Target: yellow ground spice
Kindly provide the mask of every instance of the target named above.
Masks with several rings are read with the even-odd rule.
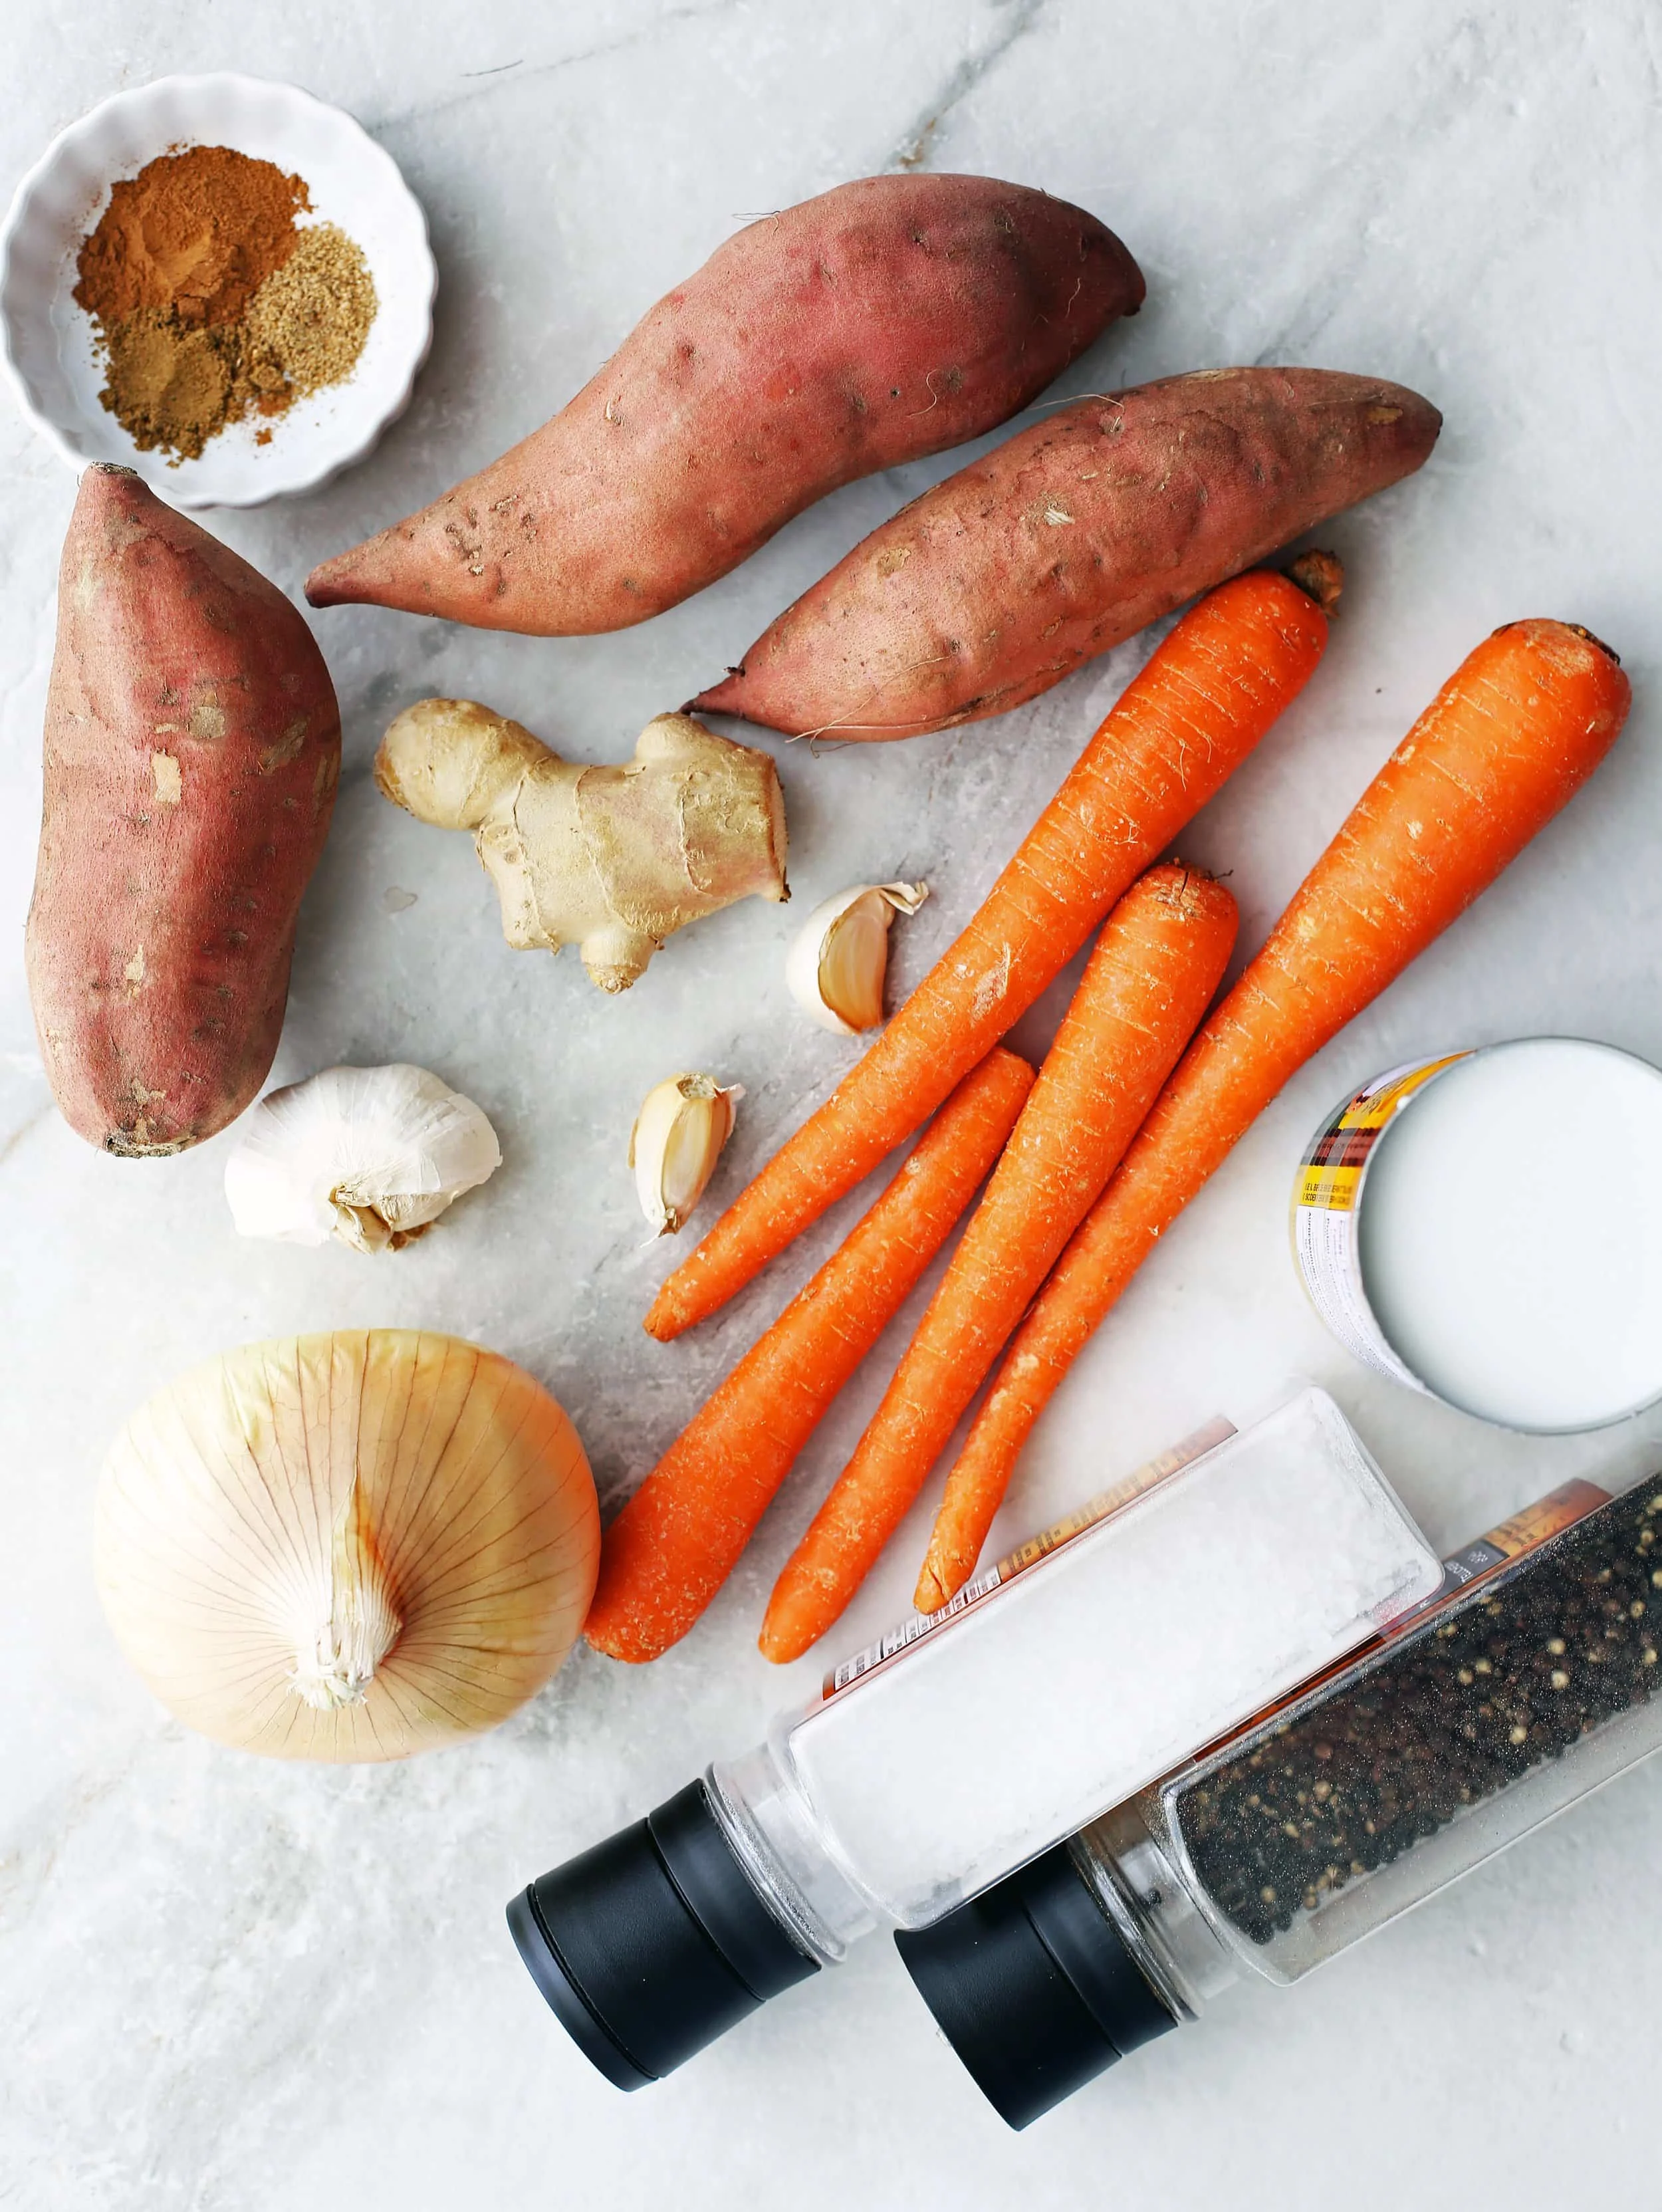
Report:
[[[298,226],[312,203],[305,180],[227,148],[197,147],[157,157],[134,179],[116,184],[103,216],[80,248],[75,298],[95,319],[107,374],[101,398],[142,450],[164,450],[173,462],[198,458],[213,435],[252,413],[277,416],[300,398],[346,380],[356,368],[378,307],[373,278],[360,247],[337,225]],[[258,432],[256,443],[270,442],[270,428]]]
[[[238,368],[234,325],[189,328],[173,308],[144,307],[110,326],[105,335],[106,384],[100,397],[143,452],[161,448],[180,459],[199,458],[207,441],[230,420]]]

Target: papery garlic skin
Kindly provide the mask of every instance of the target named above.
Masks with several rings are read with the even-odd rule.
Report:
[[[429,1072],[407,1063],[373,1068],[335,1067],[268,1094],[250,1113],[240,1142],[226,1164],[224,1188],[239,1233],[313,1247],[337,1238],[363,1252],[397,1249],[418,1236],[462,1194],[483,1183],[501,1163],[500,1146],[483,1110]]]
[[[744,1096],[742,1086],[722,1086],[714,1077],[702,1073],[679,1073],[655,1085],[644,1102],[631,1133],[628,1158],[643,1214],[657,1235],[677,1233],[699,1202],[735,1124],[737,1103]]]
[[[858,1035],[882,1022],[890,929],[896,913],[914,915],[929,895],[926,884],[858,884],[822,902],[810,916],[792,944],[786,962],[786,983],[797,1002],[822,1026],[844,1036]]]
[[[501,1357],[444,1334],[372,1329],[252,1344],[185,1374],[135,1412],[112,1448],[100,1480],[95,1516],[95,1575],[118,1644],[149,1688],[181,1721],[222,1743],[273,1757],[340,1761],[392,1759],[492,1727],[543,1686],[576,1640],[598,1572],[599,1528],[594,1487],[581,1443],[563,1410],[528,1374]]]

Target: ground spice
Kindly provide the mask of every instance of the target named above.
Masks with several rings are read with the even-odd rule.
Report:
[[[182,458],[198,458],[208,439],[223,428],[229,416],[238,374],[235,340],[226,326],[186,329],[173,311],[147,307],[111,326],[106,337],[107,386],[100,396],[143,451],[163,448]]]
[[[307,187],[298,175],[286,175],[274,164],[221,147],[198,147],[155,158],[132,179],[117,182],[100,223],[81,246],[74,299],[106,328],[142,309],[173,310],[185,327],[231,322],[242,316],[258,286],[294,252],[300,237],[294,218],[311,207]]]
[[[1605,1504],[1456,1607],[1408,1634],[1356,1680],[1216,1769],[1178,1798],[1178,1824],[1198,1873],[1217,1905],[1254,1942],[1268,1943],[1301,1912],[1318,1911],[1325,1894],[1390,1863],[1633,1706],[1645,1703],[1661,1687],[1662,1493],[1647,1486]]]
[[[294,253],[261,285],[246,319],[247,373],[257,386],[273,374],[287,383],[291,397],[302,397],[345,380],[357,363],[378,307],[377,296],[367,263],[357,245],[337,226],[324,224],[301,231]]]
[[[199,457],[209,438],[250,413],[278,416],[298,398],[349,377],[359,359],[378,305],[372,277],[361,249],[333,224],[300,228],[295,219],[312,207],[305,180],[227,147],[199,147],[156,157],[133,179],[117,183],[100,222],[81,246],[74,298],[97,323],[107,377],[100,398],[142,450],[164,450],[176,462]]]

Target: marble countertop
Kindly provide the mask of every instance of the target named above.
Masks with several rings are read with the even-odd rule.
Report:
[[[602,1001],[573,957],[509,953],[471,855],[379,799],[368,763],[391,710],[435,690],[487,699],[581,758],[621,758],[650,714],[687,696],[865,531],[962,455],[846,489],[706,595],[629,634],[532,642],[350,609],[314,618],[343,702],[347,763],[334,831],[306,906],[277,1079],[339,1061],[420,1060],[479,1098],[502,1133],[504,1170],[427,1241],[386,1261],[240,1243],[219,1189],[227,1139],[155,1165],[101,1158],[56,1117],[37,1060],[18,955],[33,864],[56,562],[73,479],[12,406],[0,403],[0,2203],[36,2212],[300,2212],[300,2207],[896,2206],[924,2200],[1043,2212],[1118,2199],[1266,2211],[1507,2205],[1653,2202],[1661,1766],[1641,1770],[1295,1991],[1245,1985],[1020,2138],[1004,2130],[933,2031],[885,1939],[776,2004],[668,2082],[624,2100],[565,2040],[511,1950],[501,1907],[529,1877],[657,1802],[810,1686],[819,1662],[770,1669],[753,1640],[770,1580],[874,1403],[899,1332],[828,1420],[718,1605],[670,1657],[639,1674],[579,1651],[542,1697],[488,1739],[391,1769],[296,1770],[219,1752],[168,1720],[122,1665],[98,1612],[88,1559],[98,1461],[122,1417],[167,1375],[233,1342],[307,1328],[415,1322],[476,1337],[523,1361],[564,1400],[616,1504],[832,1236],[838,1215],[716,1325],[664,1350],[638,1323],[668,1255],[645,1248],[622,1152],[635,1104],[662,1073],[707,1066],[748,1090],[718,1202],[827,1087],[852,1048],[805,1025],[784,993],[782,950],[806,906],[851,880],[925,876],[936,896],[896,939],[902,988],[957,928],[1149,643],[1137,641],[1004,719],[892,747],[781,748],[797,905],[738,907],[676,942],[625,1001]],[[1331,1388],[1435,1541],[1453,1545],[1576,1470],[1644,1466],[1662,1417],[1591,1439],[1519,1442],[1364,1374],[1321,1331],[1292,1276],[1284,1206],[1297,1148],[1335,1098],[1392,1060],[1533,1030],[1584,1032],[1662,1060],[1656,521],[1662,33],[1644,0],[1562,9],[1211,0],[718,0],[220,9],[203,0],[15,0],[0,129],[0,193],[64,124],[106,93],[167,71],[227,66],[291,79],[354,112],[397,160],[429,213],[441,272],[437,342],[410,410],[366,464],[314,497],[205,520],[294,593],[310,564],[489,459],[565,400],[646,306],[751,214],[895,165],[981,171],[1038,184],[1098,211],[1142,260],[1149,305],[1069,373],[1067,392],[1221,363],[1292,361],[1383,374],[1432,395],[1447,426],[1424,474],[1329,527],[1352,584],[1320,676],[1185,841],[1185,855],[1228,872],[1253,945],[1387,750],[1472,642],[1504,619],[1539,611],[1582,621],[1623,650],[1638,699],[1628,736],[1594,784],[1447,939],[1293,1085],[1154,1257],[1044,1423],[1001,1527],[1028,1529],[1170,1438],[1300,1374]],[[863,1591],[840,1639],[852,1648],[906,1609],[921,1520]]]

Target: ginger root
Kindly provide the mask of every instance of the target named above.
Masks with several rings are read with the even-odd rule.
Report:
[[[767,753],[723,738],[684,714],[659,714],[641,732],[632,763],[619,767],[568,764],[521,726],[471,701],[428,699],[403,711],[385,731],[373,771],[380,792],[425,823],[472,831],[480,859],[500,893],[505,937],[514,948],[555,950],[574,940],[592,981],[609,993],[628,988],[672,933],[747,896],[786,900],[785,811],[775,766]]]

